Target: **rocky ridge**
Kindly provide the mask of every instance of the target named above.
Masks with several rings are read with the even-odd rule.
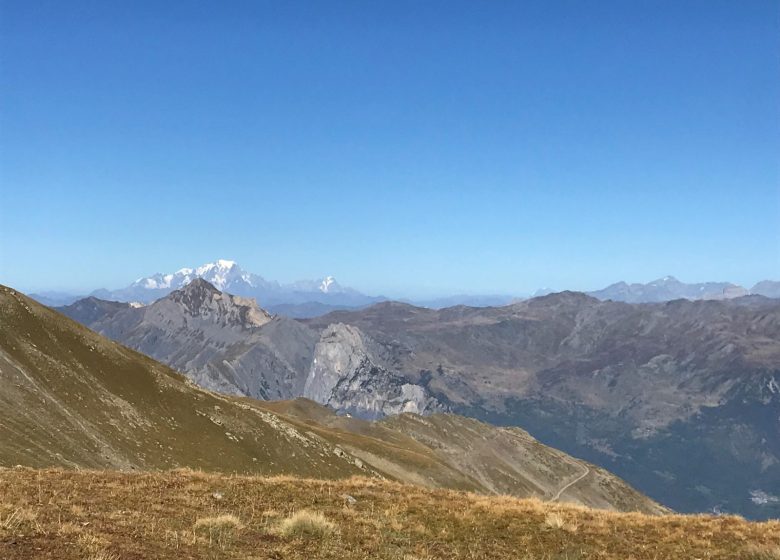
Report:
[[[425,414],[448,409],[430,395],[424,387],[408,381],[386,365],[387,352],[367,337],[357,328],[339,323],[331,325],[324,329],[315,349],[311,367],[304,388],[303,396],[340,411],[366,417],[379,418],[384,416],[408,412]]]

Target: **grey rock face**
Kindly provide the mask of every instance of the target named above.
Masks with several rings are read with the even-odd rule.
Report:
[[[222,293],[205,280],[196,278],[184,287],[145,307],[88,298],[60,310],[94,330],[178,369],[202,387],[221,392],[271,400],[305,396],[340,411],[371,419],[402,412],[426,413],[447,410],[424,389],[387,365],[388,352],[354,327],[333,325],[320,332],[297,321],[283,317],[273,317],[258,307],[254,300]]]
[[[387,368],[384,362],[386,352],[357,328],[342,324],[332,324],[324,330],[316,346],[312,365],[304,387],[303,396],[336,409],[363,417],[375,418],[405,412],[428,413],[447,409],[428,393],[422,386],[409,382],[399,373]]]
[[[186,288],[172,293],[157,309],[169,308],[174,313],[177,307],[185,312],[178,315],[195,326],[206,327],[237,327],[243,329],[248,329],[261,326],[271,321],[271,316],[259,307],[254,299],[235,296],[221,292],[204,280],[198,278],[192,281]]]

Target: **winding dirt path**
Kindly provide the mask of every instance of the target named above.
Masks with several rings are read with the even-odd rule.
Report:
[[[584,467],[584,472],[576,478],[570,482],[560,488],[557,492],[549,501],[554,502],[558,500],[563,493],[575,484],[579,482],[587,476],[591,471],[589,467]]]

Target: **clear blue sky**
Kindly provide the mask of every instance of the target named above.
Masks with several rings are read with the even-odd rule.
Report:
[[[366,292],[402,295],[467,292],[524,293],[540,287],[593,289],[617,280],[647,281],[670,273],[685,281],[730,280],[748,285],[767,277],[780,278],[780,1],[511,1],[114,2],[0,1],[0,282],[26,290],[121,287],[139,276],[228,257],[268,278],[287,281],[330,274]]]

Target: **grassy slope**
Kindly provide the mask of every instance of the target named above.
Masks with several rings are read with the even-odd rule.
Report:
[[[0,291],[0,442],[0,467],[21,464],[37,467],[54,466],[75,466],[91,468],[166,469],[182,466],[212,470],[274,474],[294,472],[303,476],[339,477],[363,472],[353,464],[330,453],[328,445],[295,432],[269,414],[194,387],[180,375],[154,361],[106,339],[4,287]]]
[[[396,478],[429,486],[441,486],[499,494],[550,499],[568,482],[577,481],[559,495],[559,499],[593,507],[650,513],[664,513],[666,509],[652,502],[609,472],[542,444],[523,430],[516,428],[498,428],[472,419],[450,414],[440,414],[424,417],[411,413],[388,418],[378,423],[336,416],[326,408],[309,401],[298,400],[262,403],[266,407],[282,414],[290,421],[301,421],[317,433],[325,428],[330,437],[339,436],[339,445],[372,465],[397,474]],[[414,466],[412,473],[407,472],[410,465]]]
[[[684,516],[648,516],[636,513],[618,513],[504,497],[490,497],[444,490],[433,490],[362,478],[337,481],[229,476],[186,471],[153,474],[17,469],[0,470],[0,557],[6,560],[37,559],[77,560],[256,559],[367,559],[428,560],[432,559],[515,560],[632,559],[636,560],[693,559],[775,560],[780,557],[780,522],[750,523],[736,517]],[[311,537],[280,535],[281,520],[304,508],[324,515],[334,526],[333,533]],[[231,523],[208,530],[204,520],[218,516]],[[350,504],[345,494],[357,500]]]

